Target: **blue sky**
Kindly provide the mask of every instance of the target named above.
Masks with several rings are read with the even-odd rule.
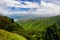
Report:
[[[19,0],[21,1],[25,1],[36,2],[40,3],[40,0]]]
[[[26,15],[28,14],[35,15],[41,16],[39,15],[43,16],[42,15],[46,16],[49,15],[47,16],[56,15],[60,15],[60,0],[4,0],[0,1],[0,13],[4,15],[12,15],[16,14],[20,15],[18,14],[22,15],[20,14]]]
[[[31,8],[27,7],[27,8],[22,7],[24,8],[13,7],[9,7],[7,8],[13,11],[27,11]],[[17,1],[22,1],[21,4],[26,5],[25,3],[26,1],[30,2],[34,3],[32,2],[36,2],[39,6],[40,4],[40,0],[14,0]],[[37,7],[33,7],[32,9],[36,8]]]
[[[10,9],[12,11],[27,11],[31,8],[18,8],[12,7],[8,7],[8,9]]]

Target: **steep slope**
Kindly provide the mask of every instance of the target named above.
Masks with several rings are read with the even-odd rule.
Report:
[[[21,19],[16,22],[19,24],[29,33],[27,34],[28,36],[26,37],[28,40],[41,40],[44,39],[44,40],[47,40],[45,38],[48,38],[46,37],[47,34],[49,35],[48,37],[51,39],[52,38],[52,39],[55,39],[55,38],[53,38],[54,37],[54,35],[56,36],[59,35],[60,38],[60,33],[59,30],[60,30],[60,16],[45,17],[45,18],[36,18],[36,19]],[[52,33],[52,34],[49,35],[49,33],[48,33],[48,29],[50,33]],[[56,31],[54,27],[56,27]],[[49,30],[49,27],[51,30]],[[56,33],[56,34],[53,34]],[[49,36],[52,35],[52,36]],[[54,31],[52,32],[52,31]],[[53,33],[53,32],[55,32]],[[58,34],[56,35],[56,34]],[[52,37],[50,38],[50,37]],[[51,32],[50,31],[51,31]],[[56,38],[57,38],[57,37]]]
[[[16,34],[5,31],[0,29],[0,40],[27,40],[25,38]]]
[[[11,32],[16,33],[22,36],[24,35],[25,37],[27,34],[28,33],[24,33],[26,32],[23,27],[22,27],[18,24],[15,22],[14,23],[14,19],[10,18],[9,17],[0,15],[0,29],[5,30]]]
[[[32,19],[27,19],[23,20],[25,19],[21,20],[18,20],[17,23],[21,25],[24,29],[29,31],[34,30],[38,31],[39,30],[45,30],[42,28],[44,28],[56,22],[56,23],[60,24],[60,18],[59,20],[60,16],[53,16],[51,17],[40,18]]]
[[[19,32],[19,34],[24,35],[22,34],[23,32],[22,31],[24,31],[24,29],[20,25],[14,22],[14,19],[10,18],[6,16],[2,16],[2,15],[0,15],[0,29],[2,29],[10,32],[15,32],[16,33],[17,32],[18,33]],[[20,32],[19,31],[20,31]]]

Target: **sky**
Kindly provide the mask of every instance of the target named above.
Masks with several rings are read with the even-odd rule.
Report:
[[[14,14],[18,14],[19,12],[19,14],[23,13],[26,14],[23,12],[26,12],[31,9],[35,9],[39,7],[40,3],[40,0],[4,0],[0,1],[0,12],[1,12],[6,15]]]
[[[0,2],[0,13],[4,15],[8,15],[6,16],[11,15],[18,14],[19,15],[23,14],[24,15],[29,14],[41,16],[39,15],[46,15],[44,16],[49,15],[47,16],[56,15],[60,15],[60,0],[3,0],[1,1]]]

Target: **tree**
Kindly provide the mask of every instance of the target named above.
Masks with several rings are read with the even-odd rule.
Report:
[[[57,27],[58,29],[58,27],[56,23],[55,23],[52,25],[47,27],[46,30],[45,36],[44,40],[60,40],[58,33],[57,29],[58,31]]]

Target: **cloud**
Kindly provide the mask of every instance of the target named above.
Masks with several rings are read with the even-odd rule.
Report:
[[[39,6],[38,3],[34,2],[25,1],[22,5],[21,2],[12,0],[4,0],[0,2],[0,8],[1,10],[0,11],[4,13],[4,15],[8,15],[19,14],[32,14],[40,16],[44,15],[44,16],[48,15],[46,16],[56,15],[60,15],[60,5],[55,4],[50,2],[41,1],[41,4]],[[13,11],[7,8],[9,7],[22,8],[31,8],[27,11]]]
[[[20,8],[38,8],[39,4],[36,2],[35,2],[23,1],[25,2],[21,1],[9,0],[3,0],[1,1],[0,2],[0,12],[3,12],[1,13],[5,15],[16,14],[26,14],[28,12],[24,11],[13,11],[10,9],[7,8],[12,7],[13,7],[17,9]],[[22,3],[23,3],[23,4],[22,5]]]
[[[34,2],[30,2],[26,1],[27,2],[23,2],[25,3],[25,7],[28,8],[38,8],[39,7],[38,3]]]
[[[52,3],[58,5],[60,5],[60,0],[43,0],[43,1]]]
[[[6,5],[7,7],[19,7],[19,8],[35,8],[38,7],[38,3],[37,2],[29,2],[29,1],[24,1],[24,4],[22,4],[23,1],[15,1],[15,0],[2,0],[0,3],[0,4],[2,4],[2,5]],[[26,4],[24,5],[24,4]],[[33,5],[32,5],[33,4]]]
[[[58,5],[51,3],[47,3],[43,1],[40,2],[42,3],[38,6],[40,7],[38,8],[34,11],[35,10],[30,10],[31,14],[41,15],[48,16],[56,15],[60,15],[60,5]]]

